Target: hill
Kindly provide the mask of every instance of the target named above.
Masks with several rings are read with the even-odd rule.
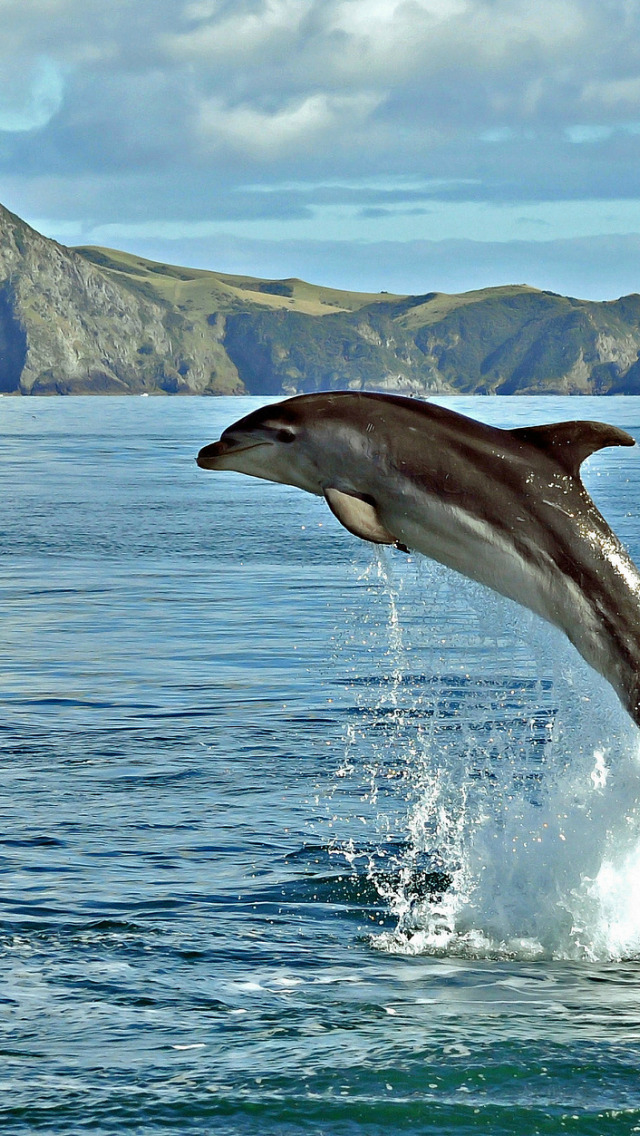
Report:
[[[160,264],[119,251],[93,247],[67,248],[41,235],[0,205],[0,394],[141,394],[285,394],[331,388],[376,389],[421,395],[436,393],[562,393],[577,394],[640,393],[640,295],[607,302],[582,301],[518,284],[454,295],[432,292],[419,296],[356,293],[315,286],[296,279],[266,280]]]

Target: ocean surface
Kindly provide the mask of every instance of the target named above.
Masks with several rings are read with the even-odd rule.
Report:
[[[287,487],[196,469],[194,454],[260,400],[131,398],[0,399],[0,572],[2,711],[0,722],[0,1132],[7,1134],[213,1133],[231,1136],[426,1134],[627,1134],[640,1131],[640,755],[638,734],[603,681],[589,670],[561,635],[518,607],[421,558],[369,547],[342,530],[322,501]],[[640,438],[640,399],[464,398],[440,401],[503,427],[580,417],[616,422]],[[588,460],[583,476],[595,500],[636,558],[640,559],[640,450],[608,449]]]

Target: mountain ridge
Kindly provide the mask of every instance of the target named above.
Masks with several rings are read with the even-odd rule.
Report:
[[[424,396],[437,393],[530,394],[640,394],[640,295],[634,294],[611,301],[585,301],[522,285],[507,285],[454,295],[431,291],[418,296],[351,292],[317,286],[295,278],[271,280],[159,263],[116,250],[89,246],[68,248],[42,235],[0,205],[0,393],[21,395],[56,394],[292,394],[323,389],[369,389]]]

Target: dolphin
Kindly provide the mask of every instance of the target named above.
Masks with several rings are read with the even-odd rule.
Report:
[[[292,485],[326,499],[329,508],[348,531],[366,541],[420,552],[514,600],[561,629],[584,659],[612,685],[634,722],[640,727],[640,572],[588,494],[580,478],[580,465],[589,455],[606,446],[633,446],[635,439],[618,427],[590,421],[573,421],[508,430],[487,425],[433,403],[382,393],[337,391],[296,396],[254,411],[225,430],[218,441],[201,449],[196,463],[206,470],[233,470],[266,480]]]

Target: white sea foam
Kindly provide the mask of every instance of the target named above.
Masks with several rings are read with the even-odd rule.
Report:
[[[559,633],[513,605],[425,562],[399,569],[384,554],[377,560],[379,612],[386,606],[387,622],[380,616],[381,641],[386,630],[386,683],[357,694],[368,720],[358,732],[351,731],[343,771],[358,765],[356,749],[361,747],[360,771],[370,803],[377,807],[379,832],[404,848],[395,873],[371,874],[396,919],[396,927],[374,935],[373,944],[384,951],[489,957],[614,959],[640,954],[640,736],[606,683],[588,668]],[[448,887],[431,893],[415,884],[427,861],[451,879]],[[390,770],[398,771],[395,795],[389,793]],[[416,677],[417,658],[424,673]]]

